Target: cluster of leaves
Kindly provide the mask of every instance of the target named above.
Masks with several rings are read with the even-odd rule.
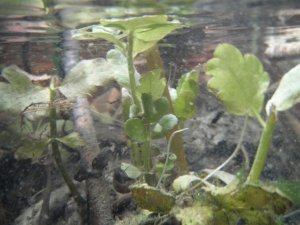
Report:
[[[177,194],[177,201],[188,193],[193,193],[201,198],[197,197],[200,203],[194,202],[193,206],[182,208],[176,206],[174,199],[167,194],[154,190],[150,187],[143,187],[147,190],[144,194],[145,200],[141,199],[138,193],[145,189],[133,187],[133,194],[137,196],[138,203],[143,207],[155,212],[166,212],[170,211],[185,224],[225,224],[223,225],[240,223],[269,225],[270,224],[282,224],[281,216],[293,209],[293,206],[299,206],[299,181],[283,181],[266,184],[259,181],[260,173],[264,166],[269,145],[264,143],[270,142],[272,138],[264,138],[266,133],[271,137],[274,127],[269,122],[275,110],[275,117],[277,111],[282,111],[288,109],[298,102],[300,92],[300,88],[297,84],[299,74],[299,66],[297,66],[284,75],[277,89],[272,97],[268,102],[266,108],[268,118],[266,122],[260,116],[264,103],[264,96],[269,84],[269,78],[261,63],[255,56],[250,54],[242,55],[240,51],[233,46],[228,44],[221,44],[216,49],[214,53],[214,58],[208,61],[206,69],[207,74],[212,76],[208,83],[208,88],[215,93],[225,106],[228,111],[236,115],[248,117],[249,116],[256,118],[264,128],[257,156],[262,163],[259,165],[254,161],[252,169],[245,183],[244,180],[223,171],[214,171],[213,177],[220,180],[226,184],[221,186],[215,185],[208,183],[206,178],[202,178],[195,174],[188,174],[178,177],[174,180],[172,185],[173,189]],[[259,175],[257,175],[252,178],[252,171],[260,171],[255,173]],[[157,203],[157,198],[161,198],[163,202]],[[151,204],[148,198],[155,199]]]
[[[99,25],[95,25],[77,30],[73,33],[73,37],[82,40],[104,39],[114,44],[116,49],[110,51],[118,52],[125,60],[128,67],[128,85],[118,82],[126,91],[127,95],[123,92],[123,113],[125,121],[125,130],[131,142],[133,160],[134,164],[149,172],[151,168],[152,160],[151,140],[164,137],[178,126],[179,122],[183,122],[192,116],[195,111],[194,101],[198,92],[197,75],[193,70],[182,77],[176,90],[176,95],[171,102],[165,95],[165,91],[168,90],[166,80],[163,76],[162,67],[148,72],[140,78],[134,68],[133,61],[137,55],[146,51],[150,51],[159,41],[174,30],[183,27],[177,20],[169,21],[167,16],[161,15],[157,16],[147,16],[124,19],[111,19],[101,20]],[[170,112],[171,104],[174,108],[174,112]]]

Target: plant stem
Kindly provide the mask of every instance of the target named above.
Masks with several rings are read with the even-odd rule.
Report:
[[[171,145],[173,139],[176,134],[184,131],[188,129],[189,128],[183,128],[185,129],[178,130],[173,132],[171,136],[170,137],[168,144],[167,149],[166,159],[164,165],[163,170],[157,183],[156,188],[158,188],[160,184],[165,173],[169,158],[170,151]]]
[[[252,167],[248,176],[247,180],[251,182],[255,182],[259,181],[262,172],[264,168],[269,150],[272,140],[273,132],[275,128],[276,124],[276,112],[275,108],[273,108],[270,113],[266,122],[266,124],[263,130],[259,144],[255,158]]]
[[[179,170],[180,174],[184,174],[188,172],[189,171],[188,166],[188,165],[183,147],[183,141],[182,134],[180,133],[176,133],[174,139],[173,137],[171,142],[170,140],[172,135],[176,130],[181,130],[179,129],[183,128],[178,125],[173,129],[167,133],[166,137],[171,146],[170,147],[170,148],[177,158],[177,163]],[[156,45],[148,51],[146,55],[148,70],[160,69],[161,71],[162,77],[166,77],[162,60],[157,45]],[[168,85],[166,85],[163,96],[168,99],[170,107],[169,108],[169,112],[173,114],[174,114],[174,110],[173,106],[168,87]]]
[[[52,79],[51,82],[49,90],[50,90],[50,99],[49,101],[50,105],[49,110],[50,130],[50,136],[52,152],[52,155],[56,163],[56,164],[64,179],[64,180],[69,188],[71,194],[74,198],[80,209],[83,209],[85,202],[85,201],[81,196],[71,178],[67,172],[63,164],[63,162],[59,151],[59,147],[58,143],[55,139],[57,136],[57,126],[56,122],[57,118],[56,113],[56,108],[52,107],[55,99],[56,93],[56,91],[54,83],[54,79]]]
[[[133,61],[133,49],[134,35],[134,31],[130,31],[129,35],[128,35],[127,54],[127,61],[129,77],[131,93],[132,94],[133,102],[136,106],[139,113],[141,110],[140,102],[138,99],[136,93],[136,86],[135,71]]]

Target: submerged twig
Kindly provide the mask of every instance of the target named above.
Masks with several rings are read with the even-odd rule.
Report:
[[[88,206],[88,225],[108,225],[113,224],[113,217],[111,209],[112,205],[111,196],[111,190],[109,186],[107,181],[104,176],[91,176],[86,179],[87,202]],[[92,162],[100,152],[100,150],[97,141],[96,132],[94,127],[92,118],[90,114],[89,108],[89,104],[87,99],[83,97],[78,97],[73,111],[75,122],[76,130],[79,132],[86,143],[84,147],[80,149],[81,159],[81,164],[83,168],[87,173],[92,171]]]

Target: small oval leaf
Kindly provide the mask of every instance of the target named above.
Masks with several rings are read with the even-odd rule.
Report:
[[[171,130],[177,125],[178,121],[177,117],[175,115],[171,114],[166,114],[168,115],[165,115],[160,119],[158,123],[160,124],[163,129],[163,132],[167,132]]]
[[[128,135],[131,139],[136,141],[139,142],[143,142],[147,140],[147,132],[145,128],[144,122],[141,119],[137,118],[133,118],[128,120],[127,120],[125,124],[125,129]]]

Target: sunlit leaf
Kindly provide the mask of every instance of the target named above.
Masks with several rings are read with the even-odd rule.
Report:
[[[184,120],[191,118],[195,113],[196,112],[196,108],[195,101],[199,92],[198,75],[196,71],[192,71],[188,73],[183,75],[179,81],[178,86],[176,89],[177,93],[177,96],[174,103],[174,108],[175,114],[179,119]]]
[[[172,32],[177,29],[182,27],[177,21],[175,22],[169,22],[165,24],[154,24],[145,29],[137,30],[134,34],[134,42],[133,51],[134,55],[136,55],[141,52],[143,52],[152,47],[159,41]]]
[[[142,173],[141,172],[137,167],[131,164],[123,162],[121,165],[121,169],[125,172],[128,177],[132,179],[136,179],[141,176]]]
[[[135,56],[139,53],[143,52],[152,47],[160,40],[170,33],[176,29],[183,27],[177,20],[172,21],[168,21],[168,17],[164,15],[151,15],[149,16],[133,17],[125,19],[111,19],[101,20],[102,25],[119,29],[127,33],[133,30],[133,55]]]
[[[273,95],[267,104],[266,109],[268,113],[270,112],[270,108],[273,104],[275,107],[277,111],[282,111],[287,110],[300,101],[300,83],[299,85],[300,77],[300,64],[299,64],[293,68],[284,75],[281,80],[278,87]]]
[[[210,88],[224,104],[228,111],[237,115],[242,115],[257,116],[261,111],[264,100],[264,94],[269,84],[269,79],[268,75],[264,70],[262,63],[252,54],[247,54],[243,56],[239,50],[230,44],[221,44],[214,50],[214,58],[208,61],[206,71],[208,75],[212,76],[208,83],[209,90]]]
[[[80,137],[79,133],[75,132],[73,132],[69,134],[60,138],[56,138],[56,140],[71,148],[75,148],[74,149],[84,145],[85,143],[84,139],[81,137]]]
[[[144,123],[141,119],[137,118],[133,118],[128,120],[127,120],[125,124],[125,128],[126,132],[131,139],[139,142],[143,142],[147,140],[147,132]]]
[[[169,212],[171,210],[175,203],[175,198],[171,195],[159,189],[149,186],[146,184],[138,184],[140,185],[135,185],[131,186],[132,195],[134,199],[140,207],[156,213],[160,213],[164,214]]]
[[[8,82],[0,82],[0,94],[1,98],[0,103],[0,111],[11,112],[15,112],[19,113],[27,107],[33,103],[47,102],[49,97],[49,92],[48,88],[41,87],[33,84],[29,78],[29,74],[22,70],[16,66],[10,66],[2,69],[2,78]]]
[[[153,100],[156,100],[162,96],[166,83],[164,78],[161,78],[161,74],[160,70],[156,70],[149,72],[143,76],[140,80],[140,85],[136,87],[137,92],[141,94],[144,93],[151,95]]]

